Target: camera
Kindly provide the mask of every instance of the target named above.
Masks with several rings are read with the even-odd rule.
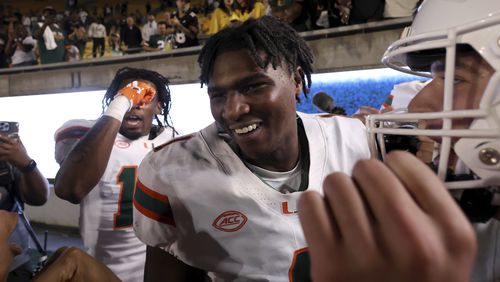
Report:
[[[19,124],[18,122],[0,121],[0,135],[2,135],[6,136],[10,138],[18,138]]]

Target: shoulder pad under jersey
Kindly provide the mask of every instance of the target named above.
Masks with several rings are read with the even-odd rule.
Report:
[[[191,139],[193,136],[194,138],[195,133],[191,133],[193,134],[184,135],[184,136],[177,137],[168,141],[167,142],[160,145],[154,148],[153,151],[156,152],[166,147],[171,144],[181,141],[183,141]]]

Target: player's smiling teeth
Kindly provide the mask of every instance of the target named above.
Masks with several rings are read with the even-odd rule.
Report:
[[[235,133],[240,134],[244,134],[252,131],[256,129],[257,128],[257,124],[254,124],[241,128],[234,129]]]

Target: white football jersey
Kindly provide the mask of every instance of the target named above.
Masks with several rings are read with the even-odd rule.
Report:
[[[133,221],[132,202],[137,176],[137,169],[144,156],[154,148],[171,139],[173,135],[172,131],[167,128],[153,140],[149,140],[147,135],[135,140],[131,140],[119,134],[117,135],[106,170],[98,183],[82,201],[80,205],[80,232],[85,246],[89,254],[93,256],[105,264],[123,281],[143,281],[146,246],[135,236],[132,226]],[[94,125],[95,121],[83,120],[72,120],[65,123],[55,134],[56,144],[56,160],[60,163],[82,136]]]
[[[384,102],[380,109],[381,110],[390,106],[392,106],[395,110],[402,109],[406,109],[411,101],[418,93],[418,92],[430,82],[430,80],[424,81],[414,80],[416,81],[410,81],[401,83],[394,85],[394,86],[389,95]]]
[[[300,277],[309,277],[309,259],[305,241],[297,213],[297,201],[302,192],[283,194],[270,187],[248,169],[227,143],[218,136],[217,127],[213,124],[199,132],[176,139],[146,156],[139,169],[139,178],[134,200],[134,228],[138,237],[146,244],[160,247],[189,265],[206,270],[214,281],[301,281]],[[300,162],[307,165],[302,180],[306,189],[322,191],[322,182],[326,175],[337,170],[349,174],[357,160],[370,158],[365,129],[359,120],[349,118],[300,114],[307,139],[309,155]]]
[[[476,282],[496,282],[500,280],[500,226],[500,221],[491,218],[487,223],[475,223],[473,226],[476,232],[478,247],[475,263],[472,274],[471,281]]]

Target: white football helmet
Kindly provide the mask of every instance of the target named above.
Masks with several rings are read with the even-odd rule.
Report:
[[[500,196],[493,187],[500,186],[500,19],[500,0],[427,0],[422,3],[410,28],[405,29],[401,39],[389,46],[382,59],[386,66],[403,72],[427,77],[431,77],[430,70],[431,63],[439,58],[445,58],[445,73],[443,101],[443,110],[439,112],[415,113],[397,112],[366,117],[372,154],[383,158],[387,150],[385,141],[388,136],[440,136],[443,142],[435,148],[434,157],[438,156],[437,173],[449,189],[462,189],[490,187],[492,202],[496,202],[496,197]],[[453,91],[456,53],[472,48],[495,70],[481,98],[479,109],[453,110]],[[452,149],[463,164],[474,173],[473,179],[461,181],[447,181],[448,163]],[[415,126],[419,120],[429,120],[441,119],[443,126],[439,129],[419,129]],[[473,121],[469,129],[452,129],[452,120],[470,117]]]

